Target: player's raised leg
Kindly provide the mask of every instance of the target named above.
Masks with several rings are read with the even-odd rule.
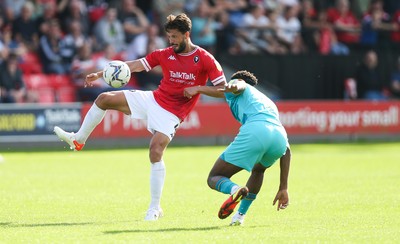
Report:
[[[76,134],[72,132],[66,132],[59,127],[58,126],[54,127],[54,131],[59,138],[63,141],[67,142],[71,149],[78,151],[82,149],[85,143],[89,136],[95,128],[103,119],[105,115],[107,109],[111,109],[120,111],[126,114],[130,114],[131,113],[125,97],[122,91],[115,91],[109,92],[101,93],[97,98],[87,113],[79,130]]]

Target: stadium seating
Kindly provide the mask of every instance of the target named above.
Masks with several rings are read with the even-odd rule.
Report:
[[[24,74],[37,74],[42,73],[42,66],[41,62],[37,53],[33,52],[28,52],[22,56],[22,59],[20,63],[19,62],[19,66]]]
[[[28,90],[32,91],[38,94],[38,102],[42,103],[65,102],[76,102],[76,90],[70,79],[67,75],[60,75],[50,74],[50,75],[39,73],[35,74],[24,74],[23,77],[26,86]]]

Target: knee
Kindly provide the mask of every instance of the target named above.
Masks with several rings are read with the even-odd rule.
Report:
[[[163,155],[164,149],[164,148],[161,144],[157,144],[153,143],[150,146],[149,155],[150,161],[154,163],[154,162],[158,162],[161,161]]]
[[[216,185],[218,181],[221,177],[222,176],[219,176],[209,175],[207,179],[207,185],[212,189],[216,189]]]
[[[215,189],[213,188],[212,179],[210,178],[213,178],[209,176],[207,179],[207,184],[211,189]]]
[[[110,104],[111,97],[109,92],[104,92],[100,94],[99,94],[96,99],[95,102],[98,107],[104,110],[108,109],[108,107]]]

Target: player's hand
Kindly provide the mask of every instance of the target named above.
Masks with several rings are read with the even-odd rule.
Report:
[[[234,79],[235,80],[231,80],[229,83],[225,84],[225,86],[217,90],[223,92],[227,92],[235,94],[238,94],[238,92],[240,89],[240,87],[238,83],[238,80]]]
[[[85,79],[84,87],[88,87],[87,86],[91,87],[93,86],[92,82],[98,79],[99,78],[100,78],[98,73],[91,73],[87,75]]]
[[[279,190],[275,197],[274,202],[273,200],[273,205],[275,205],[277,201],[278,202],[277,209],[278,212],[281,209],[286,209],[289,204],[289,200],[288,191],[286,190]]]
[[[218,89],[218,91],[229,92],[234,93],[238,91],[238,87],[237,84],[233,83],[229,83],[227,84],[222,88]]]
[[[192,86],[194,87],[188,87],[184,88],[184,96],[190,99],[195,95],[199,94],[198,93],[198,88],[200,87],[196,86]]]

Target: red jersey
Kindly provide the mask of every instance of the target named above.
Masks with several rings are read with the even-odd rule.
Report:
[[[397,11],[396,11],[392,20],[392,22],[396,24],[399,28],[398,30],[394,31],[391,32],[391,38],[393,42],[400,42],[400,10],[399,10]]]
[[[360,24],[359,20],[357,19],[351,11],[348,11],[343,17],[336,8],[329,8],[327,12],[328,21],[334,24],[339,23],[346,26],[358,27]],[[360,33],[355,31],[354,32],[348,31],[337,31],[337,37],[338,41],[348,44],[351,43],[359,43]]]
[[[156,50],[149,54],[144,58],[140,59],[146,71],[149,71],[156,66],[160,65],[163,73],[163,77],[158,88],[153,93],[156,101],[161,107],[174,114],[182,120],[185,118],[195,105],[199,98],[199,93],[190,99],[184,97],[184,88],[195,86],[205,86],[207,81],[209,78],[214,86],[226,81],[224,74],[220,65],[210,53],[200,47],[196,46],[194,50],[189,53],[175,53],[172,47]]]

